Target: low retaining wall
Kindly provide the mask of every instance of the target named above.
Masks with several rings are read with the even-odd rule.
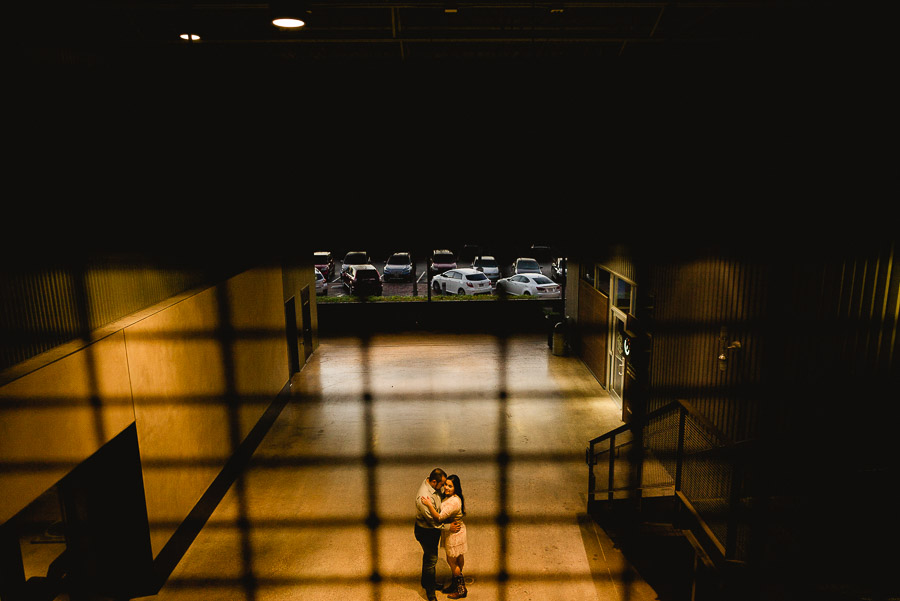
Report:
[[[335,336],[362,336],[380,333],[415,331],[431,331],[469,333],[486,333],[502,335],[521,333],[549,333],[553,323],[548,315],[561,313],[563,309],[563,300],[544,301],[524,299],[520,300],[426,301],[392,302],[384,301],[344,303],[319,303],[317,308],[319,333],[320,337]]]

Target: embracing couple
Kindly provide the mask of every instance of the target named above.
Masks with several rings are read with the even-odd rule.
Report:
[[[439,545],[443,544],[447,561],[452,571],[452,579],[442,591],[451,599],[466,598],[467,592],[462,572],[464,561],[464,555],[467,550],[466,530],[461,518],[465,515],[465,504],[460,480],[457,475],[447,476],[442,469],[436,468],[428,476],[418,490],[415,503],[416,507],[415,536],[423,551],[421,584],[425,590],[428,601],[436,601],[436,565],[438,558]]]

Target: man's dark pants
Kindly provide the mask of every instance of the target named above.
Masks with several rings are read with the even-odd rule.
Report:
[[[428,592],[432,593],[437,589],[436,580],[436,565],[438,558],[438,552],[441,535],[441,530],[436,528],[424,528],[416,524],[415,527],[415,535],[416,539],[420,544],[423,550],[421,581],[422,587]]]

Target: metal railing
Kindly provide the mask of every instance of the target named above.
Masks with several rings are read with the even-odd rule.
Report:
[[[686,401],[676,401],[647,414],[644,418],[624,425],[591,440],[586,451],[586,461],[589,467],[588,486],[588,511],[592,511],[602,503],[623,499],[637,499],[673,495],[691,513],[697,526],[725,560],[745,561],[749,546],[748,539],[746,465],[744,448],[734,443]]]

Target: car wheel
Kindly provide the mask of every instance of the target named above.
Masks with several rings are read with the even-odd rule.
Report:
[[[531,292],[527,290],[525,290],[523,294],[525,296],[531,296]]]
[[[441,293],[441,288],[439,283],[434,281],[433,285],[433,289],[434,293],[440,295]]]
[[[461,288],[460,288],[457,293],[459,295],[465,295],[465,291]]]

